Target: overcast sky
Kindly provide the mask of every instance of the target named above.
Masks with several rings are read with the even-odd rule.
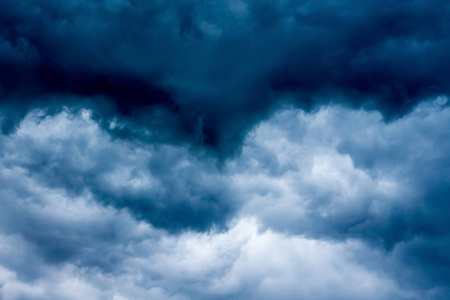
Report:
[[[339,0],[229,0],[219,1],[187,0],[0,0],[0,300],[133,299],[226,300],[279,299],[338,300],[385,299],[450,300],[450,2],[442,0]]]

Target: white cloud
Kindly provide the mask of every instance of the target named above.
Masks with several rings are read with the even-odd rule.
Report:
[[[297,299],[298,297],[312,299],[376,299],[394,297],[400,300],[411,294],[404,291],[391,279],[377,271],[372,271],[359,263],[356,258],[359,252],[365,252],[374,259],[379,260],[381,255],[356,241],[337,243],[307,239],[302,237],[292,237],[270,231],[261,231],[255,220],[244,219],[236,222],[227,232],[212,232],[203,234],[187,233],[177,236],[166,236],[158,240],[140,240],[136,246],[129,244],[127,250],[122,249],[125,258],[112,273],[104,273],[95,268],[89,268],[68,264],[47,267],[46,271],[36,280],[29,282],[19,280],[14,272],[4,268],[0,268],[1,290],[2,299],[18,299],[23,296],[32,299],[103,299],[119,298],[134,299],[198,299],[219,297],[242,299]]]
[[[348,109],[337,106],[328,106],[310,114],[295,110],[282,110],[258,126],[248,136],[241,156],[230,162],[229,167],[235,188],[241,196],[244,204],[241,214],[256,216],[269,226],[282,230],[318,234],[332,234],[336,231],[353,230],[364,222],[386,218],[394,209],[407,210],[420,204],[427,189],[427,176],[442,176],[445,171],[439,167],[448,159],[446,154],[450,147],[444,138],[450,136],[450,112],[441,97],[435,101],[423,104],[404,118],[386,124],[379,113]]]
[[[422,244],[402,238],[389,255],[382,248],[372,246],[392,232],[390,220],[414,209],[422,201],[420,196],[429,190],[428,176],[441,176],[446,169],[438,166],[445,158],[450,145],[443,140],[449,133],[450,111],[440,100],[420,106],[402,119],[386,124],[379,114],[328,106],[310,114],[295,110],[280,111],[249,134],[241,155],[232,159],[219,169],[215,161],[203,154],[198,155],[181,146],[167,145],[153,146],[112,139],[92,120],[88,110],[75,115],[67,111],[43,118],[38,111],[29,114],[15,134],[1,137],[0,184],[0,294],[3,299],[250,299],[433,299],[439,287],[419,287],[405,285],[395,268],[414,273],[401,261],[402,253],[410,253],[409,246]],[[228,227],[202,232],[185,231],[180,234],[171,234],[137,218],[131,206],[161,194],[154,207],[162,207],[186,201],[187,208],[203,205],[199,196],[206,188],[213,195],[226,195],[219,200],[226,201],[230,197],[241,205]],[[416,218],[404,219],[408,233],[414,230]],[[103,197],[124,197],[120,205],[104,201]],[[438,199],[430,204],[439,207]],[[159,210],[162,218],[167,211]]]

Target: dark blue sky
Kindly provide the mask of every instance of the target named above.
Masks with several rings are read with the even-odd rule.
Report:
[[[224,1],[84,0],[0,0],[0,299],[352,299],[450,299],[450,111],[447,98],[450,92],[450,3],[446,1],[354,1],[228,0]]]

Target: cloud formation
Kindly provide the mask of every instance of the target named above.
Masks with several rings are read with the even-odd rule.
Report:
[[[448,216],[446,212],[448,189],[448,144],[450,112],[444,96],[421,105],[402,119],[385,124],[380,113],[330,106],[308,114],[295,108],[280,111],[254,129],[247,137],[241,154],[223,164],[206,153],[192,152],[184,145],[152,145],[111,138],[94,120],[90,110],[73,111],[68,109],[48,117],[39,109],[28,114],[15,133],[1,136],[0,201],[2,246],[0,253],[1,294],[4,299],[80,299],[88,295],[95,299],[249,299],[297,299],[301,297],[311,299],[444,299],[448,297]]]
[[[46,117],[43,111],[32,113],[23,121],[17,134],[2,137],[3,163],[9,167],[15,167],[23,169],[41,185],[62,189],[71,195],[81,196],[91,192],[97,199],[105,204],[112,204],[119,208],[125,207],[155,225],[176,229],[190,227],[205,229],[213,222],[219,224],[234,208],[233,196],[226,188],[228,179],[219,173],[212,159],[206,156],[193,157],[186,148],[167,145],[149,146],[129,143],[119,140],[112,140],[91,118],[90,112],[85,110],[75,115],[66,110],[52,117]],[[19,154],[16,149],[22,149]]]
[[[269,299],[276,297],[283,299],[295,299],[299,297],[311,299],[377,299],[385,297],[399,299],[419,299],[413,292],[402,288],[385,275],[372,271],[353,258],[361,252],[378,261],[379,255],[355,241],[337,244],[281,235],[269,231],[258,233],[258,228],[254,221],[243,220],[235,224],[227,233],[193,234],[184,234],[178,237],[165,237],[161,239],[142,239],[139,243],[128,244],[116,269],[106,274],[96,269],[87,269],[71,264],[53,266],[47,269],[39,280],[33,282],[21,281],[16,274],[6,269],[0,269],[1,278],[3,285],[0,291],[4,299],[16,299],[23,297],[30,299],[81,299],[84,295],[94,299],[147,299],[151,297],[158,299]]]
[[[214,1],[192,0],[163,1],[159,0],[3,0],[0,9],[0,299],[353,299],[416,299],[435,300],[450,299],[450,218],[448,200],[450,193],[450,109],[447,102],[450,91],[450,3],[443,0],[378,1],[240,0]]]
[[[233,153],[245,136],[247,130],[280,103],[287,101],[306,109],[333,101],[353,106],[379,109],[387,119],[403,115],[423,98],[449,92],[449,3],[441,0],[425,1],[420,0],[383,2],[375,1],[239,1],[138,1],[134,0],[68,1],[57,3],[48,0],[30,1],[4,0],[0,14],[0,79],[3,102],[19,104],[13,111],[23,118],[25,107],[44,102],[52,95],[105,98],[115,109],[114,115],[133,117],[148,108],[162,107],[177,120],[173,130],[183,132],[182,137],[197,144],[208,145],[224,154]],[[143,117],[138,126],[149,126]],[[103,119],[110,116],[103,112]]]

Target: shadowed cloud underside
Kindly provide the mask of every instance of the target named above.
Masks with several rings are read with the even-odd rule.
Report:
[[[239,0],[213,1],[191,0],[162,1],[158,0],[0,0],[0,296],[1,300],[122,299],[188,300],[199,299],[303,299],[322,300],[399,299],[442,300],[450,298],[450,201],[450,110],[447,103],[450,90],[450,3],[442,0],[377,1]]]

